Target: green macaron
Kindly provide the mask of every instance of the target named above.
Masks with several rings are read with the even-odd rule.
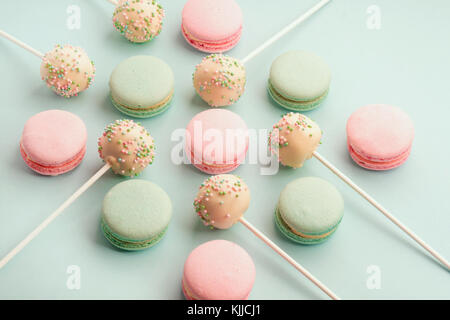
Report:
[[[153,246],[161,240],[167,230],[172,214],[172,206],[170,198],[164,190],[157,185],[149,181],[136,179],[122,182],[113,187],[106,195],[103,201],[101,223],[101,228],[105,237],[110,243],[119,248],[126,250],[140,250]]]
[[[170,66],[160,59],[152,56],[139,55],[131,57],[121,62],[112,72],[109,83],[111,101],[116,108],[123,113],[129,116],[139,118],[146,118],[155,116],[165,111],[169,106],[173,96],[174,88],[174,76]]]
[[[272,64],[268,84],[268,90],[269,94],[276,103],[287,109],[295,111],[309,111],[319,106],[326,97],[328,93],[331,79],[331,73],[330,69],[324,60],[315,54],[305,51],[289,51],[276,58]]]
[[[336,230],[343,216],[344,206],[344,202],[342,197],[338,190],[330,183],[322,179],[314,177],[306,177],[297,179],[289,183],[281,192],[275,213],[275,222],[281,233],[291,240],[301,244],[316,244],[321,243],[328,239]]]

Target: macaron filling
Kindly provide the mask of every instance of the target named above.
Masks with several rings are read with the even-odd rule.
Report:
[[[155,236],[151,238],[143,240],[137,240],[133,239],[125,238],[112,231],[108,226],[102,218],[101,223],[101,227],[105,237],[111,244],[121,249],[128,250],[139,250],[147,248],[152,246],[158,243],[163,237],[168,227],[167,227],[161,232]]]
[[[242,26],[236,33],[231,36],[227,38],[222,40],[212,41],[202,40],[195,37],[187,31],[184,25],[180,28],[182,29],[182,33],[184,37],[192,46],[201,51],[211,53],[217,53],[226,51],[230,49],[236,45],[239,41],[241,37],[242,31]]]
[[[278,91],[276,89],[269,80],[268,86],[268,90],[269,94],[275,102],[276,102],[280,105],[289,110],[298,111],[308,111],[313,109],[319,105],[327,97],[329,90],[327,90],[321,95],[311,100],[299,100],[292,97],[288,97],[284,96]]]
[[[46,175],[58,175],[70,171],[79,165],[84,157],[86,152],[86,147],[83,147],[77,155],[69,160],[64,162],[51,165],[45,164],[40,163],[33,160],[26,152],[23,146],[22,141],[20,144],[20,152],[23,159],[30,168],[35,171],[41,174]]]
[[[194,152],[190,150],[190,146],[188,143],[186,146],[186,151],[189,156],[190,162],[198,169],[203,172],[211,174],[217,174],[228,173],[232,171],[240,165],[244,161],[246,153],[248,149],[248,145],[245,149],[245,153],[232,161],[224,161],[224,163],[216,162],[212,163],[204,160],[200,160],[194,156]]]
[[[118,110],[127,115],[139,118],[145,118],[150,116],[154,116],[163,112],[168,108],[172,100],[173,94],[173,89],[168,96],[162,101],[151,106],[146,106],[142,107],[138,106],[130,106],[120,103],[116,100],[111,93],[111,100],[113,104]]]
[[[348,144],[348,149],[351,157],[356,163],[362,167],[373,170],[386,170],[395,168],[399,166],[405,162],[409,156],[412,148],[409,148],[398,156],[393,158],[387,159],[379,159],[368,157],[362,154],[357,152],[352,146]]]
[[[303,232],[296,230],[285,221],[280,213],[278,207],[275,212],[277,227],[282,228],[294,238],[297,242],[306,244],[309,243],[319,243],[321,242],[333,234],[336,230],[341,220],[334,226],[328,230],[321,233],[309,233]]]

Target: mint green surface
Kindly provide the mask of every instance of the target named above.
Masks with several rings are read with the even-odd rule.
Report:
[[[329,232],[339,223],[342,218],[344,210],[344,201],[338,190],[330,183],[320,178],[314,177],[305,177],[294,180],[288,184],[281,192],[277,207],[280,215],[284,222],[296,231],[309,235],[320,235]]]
[[[164,190],[157,185],[149,181],[137,179],[134,179],[122,182],[113,187],[106,195],[103,201],[102,212],[102,221],[107,227],[108,234],[112,234],[113,237],[124,241],[138,242],[152,240],[157,237],[165,230],[169,223],[172,215],[172,206],[170,198]]]
[[[116,104],[133,108],[141,108],[145,109],[161,102],[167,98],[172,93],[174,85],[174,78],[173,73],[169,65],[161,59],[153,56],[145,55],[137,55],[126,59],[117,65],[112,72],[109,83],[112,98]]]
[[[211,230],[204,226],[193,210],[192,205],[199,186],[209,176],[187,164],[173,162],[171,158],[180,142],[171,138],[175,130],[185,128],[194,115],[209,108],[193,89],[191,77],[195,67],[206,54],[196,51],[184,39],[180,31],[181,16],[184,0],[160,0],[166,12],[162,33],[149,43],[134,45],[116,31],[111,22],[113,6],[106,0],[2,1],[1,28],[44,53],[58,43],[82,46],[94,62],[97,70],[92,86],[77,97],[65,99],[54,94],[39,78],[40,59],[0,37],[0,97],[3,119],[0,129],[2,157],[0,176],[0,257],[4,256],[104,165],[97,153],[97,140],[106,125],[125,116],[111,105],[108,82],[113,69],[126,58],[138,55],[151,55],[162,59],[174,70],[175,94],[170,108],[156,117],[140,120],[155,139],[157,153],[154,162],[138,177],[156,183],[168,193],[173,203],[173,216],[164,239],[151,249],[133,252],[114,249],[101,232],[99,225],[102,200],[111,188],[125,179],[109,171],[82,195],[0,271],[0,299],[184,299],[180,286],[185,259],[195,247],[209,240],[223,239],[235,242],[250,254],[256,266],[256,280],[249,299],[329,299],[326,295],[239,223],[228,230]],[[422,1],[398,0],[333,0],[330,4],[245,64],[247,77],[246,90],[238,102],[226,108],[240,115],[251,129],[268,131],[285,113],[267,95],[267,83],[271,64],[280,54],[292,50],[308,50],[322,57],[332,69],[332,81],[329,94],[320,107],[307,113],[323,130],[322,142],[317,151],[373,197],[437,251],[450,260],[450,200],[449,140],[450,94],[448,87],[450,43],[445,41],[450,33],[450,4],[448,0]],[[234,172],[245,181],[251,192],[251,204],[244,217],[293,258],[343,299],[450,299],[450,275],[427,253],[374,208],[315,159],[308,160],[299,170],[281,167],[276,175],[260,175],[261,164],[250,163],[249,157]],[[409,160],[397,169],[381,172],[365,170],[354,163],[348,154],[345,133],[346,121],[353,111],[368,103],[387,103],[399,106],[411,116],[415,124],[416,134]],[[318,176],[332,183],[341,193],[345,202],[345,217],[331,238],[319,246],[302,246],[288,239],[279,232],[274,222],[274,212],[281,190],[295,178]],[[84,119],[88,132],[86,157],[74,171],[55,177],[44,177],[30,171],[19,154],[19,141],[26,119],[52,107],[72,112]],[[241,60],[319,0],[287,0],[281,1],[237,0],[245,15],[241,41],[228,54]],[[375,4],[381,11],[381,29],[368,29],[371,15],[366,12]],[[69,29],[70,15],[70,5],[80,9],[80,29]],[[78,289],[67,285],[74,275],[71,266],[80,267],[80,285]],[[368,286],[378,275],[380,282],[379,288]],[[267,139],[262,133],[261,144]]]

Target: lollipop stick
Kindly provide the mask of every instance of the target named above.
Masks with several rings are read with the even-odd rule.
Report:
[[[246,220],[245,218],[241,217],[239,220],[242,224],[254,234],[288,262],[296,269],[300,272],[318,287],[331,298],[334,300],[340,300],[340,298],[329,289],[303,267],[299,264],[293,259],[285,252],[268,238],[261,232]]]
[[[38,57],[42,59],[45,56],[40,52],[38,51],[26,44],[17,39],[5,32],[1,30],[0,31],[0,36],[1,36],[9,40],[19,46],[27,50]]]
[[[106,0],[109,2],[114,5],[117,5],[118,3],[118,1],[116,0]]]
[[[245,58],[241,59],[241,63],[244,64],[246,63],[262,52],[265,49],[282,37],[301,23],[307,19],[324,6],[332,0],[322,0],[315,5],[306,12],[299,17],[269,39],[245,57]]]
[[[392,222],[396,225],[438,260],[450,271],[450,266],[449,262],[408,228],[391,214],[389,211],[382,206],[374,199],[368,194],[359,187],[350,179],[317,152],[313,152],[313,156],[317,159],[359,194],[377,209]]]
[[[0,269],[3,267],[17,254],[43,230],[58,216],[71,204],[91,186],[106,172],[110,169],[110,164],[105,164],[98,172],[87,181],[71,196],[57,209],[49,216],[24,239],[0,261]]]

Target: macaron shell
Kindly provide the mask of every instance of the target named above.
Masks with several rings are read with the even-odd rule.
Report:
[[[322,179],[314,177],[307,177],[294,180],[287,185],[281,192],[277,207],[281,218],[288,226],[294,230],[307,235],[320,235],[332,231],[341,220],[343,216],[344,206],[344,202],[342,197],[338,190],[328,182]]]
[[[194,249],[188,257],[184,266],[183,281],[188,291],[192,293],[194,299],[201,300],[232,300],[247,299],[253,286],[255,278],[255,267],[253,261],[247,252],[235,243],[223,240],[213,240],[205,243]]]
[[[140,241],[154,238],[161,234],[167,227],[171,219],[172,213],[172,206],[170,198],[164,190],[157,185],[149,181],[133,179],[119,183],[110,190],[106,195],[103,201],[102,212],[102,218],[104,222],[113,233],[122,239],[132,241]]]
[[[408,115],[403,111],[396,107],[384,104],[375,104],[362,107],[353,113],[348,120],[347,125],[347,137],[349,147],[357,154],[370,162],[389,162],[396,159],[409,152],[414,138],[414,126],[412,121]]]
[[[60,110],[49,110],[37,114],[31,117],[26,123],[23,130],[21,141],[21,147],[27,158],[41,166],[57,166],[63,164],[80,157],[85,149],[87,137],[87,131],[84,122],[77,116],[69,112]]]
[[[185,151],[188,156],[192,154],[191,158],[197,162],[207,165],[233,165],[241,163],[245,158],[248,147],[248,129],[243,119],[238,115],[230,111],[223,109],[210,109],[199,113],[190,121],[186,129],[186,140]]]
[[[324,95],[329,88],[331,77],[331,72],[327,64],[323,59],[312,53],[304,51],[289,51],[276,58],[272,64],[270,71],[269,81],[277,93],[286,98],[297,101],[307,101],[314,100]]]
[[[161,106],[161,103],[166,101],[173,95],[174,80],[174,76],[170,67],[161,59],[151,56],[140,55],[131,57],[121,62],[113,71],[111,75],[109,84],[112,98],[116,104],[133,109],[138,112],[141,110],[146,111],[153,108]]]
[[[242,12],[238,4],[233,0],[188,0],[185,5],[182,12],[182,25],[185,30],[196,39],[212,42],[226,39],[239,32],[242,27],[243,17]]]

